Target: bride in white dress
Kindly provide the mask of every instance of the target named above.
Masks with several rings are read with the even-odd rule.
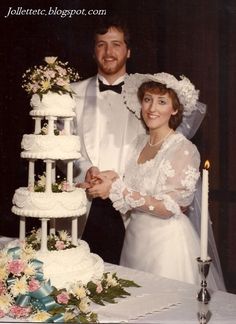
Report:
[[[196,258],[200,256],[200,244],[199,237],[188,217],[183,213],[184,207],[188,207],[193,200],[196,189],[196,185],[199,177],[200,156],[196,146],[175,130],[181,122],[183,114],[188,114],[195,108],[198,97],[198,92],[189,80],[183,76],[180,81],[168,73],[160,73],[153,75],[145,75],[135,74],[127,77],[124,86],[125,99],[128,107],[137,114],[141,111],[142,118],[148,130],[148,134],[139,136],[134,142],[127,160],[125,175],[123,179],[113,171],[102,172],[99,177],[101,183],[99,191],[95,185],[94,190],[89,191],[94,195],[102,195],[104,188],[109,189],[109,195],[114,207],[122,213],[131,216],[126,232],[120,263],[125,266],[141,270],[169,278],[196,284],[200,282]],[[211,270],[208,277],[208,286],[217,290],[217,280]]]

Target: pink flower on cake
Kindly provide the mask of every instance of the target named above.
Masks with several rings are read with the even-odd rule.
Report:
[[[67,181],[62,181],[61,186],[61,190],[64,191],[69,191],[71,186],[70,185]]]
[[[103,288],[101,283],[98,283],[96,289],[96,291],[99,295],[103,290]]]
[[[5,314],[1,309],[0,311],[0,318],[4,317],[5,315]]]
[[[61,304],[67,304],[70,298],[68,293],[64,291],[58,295],[57,296],[57,302]]]
[[[62,86],[64,86],[68,83],[66,81],[60,78],[59,80],[58,78],[57,85]]]
[[[15,275],[20,275],[21,272],[23,272],[25,266],[25,262],[21,260],[11,260],[13,261],[9,261],[8,266],[8,271]]]
[[[40,282],[37,280],[33,278],[29,281],[29,285],[28,288],[30,292],[32,292],[38,290],[40,287]]]
[[[5,292],[6,294],[6,287],[2,281],[0,281],[0,295],[4,294]]]
[[[13,306],[11,306],[9,315],[15,318],[26,317],[28,317],[31,311],[31,308],[29,307],[22,307],[15,305]]]
[[[62,241],[57,241],[55,244],[55,246],[57,250],[61,250],[65,249],[65,243]]]

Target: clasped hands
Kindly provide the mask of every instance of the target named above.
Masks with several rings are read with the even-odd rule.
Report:
[[[91,167],[87,172],[85,177],[85,181],[81,183],[77,183],[76,186],[77,187],[85,189],[87,194],[89,198],[95,198],[99,197],[103,199],[105,199],[109,197],[109,193],[111,188],[112,182],[116,180],[119,176],[116,172],[111,170],[99,172],[101,171],[96,167]]]

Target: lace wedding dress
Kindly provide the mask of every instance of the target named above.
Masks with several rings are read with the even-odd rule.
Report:
[[[130,220],[126,232],[120,263],[122,265],[159,275],[165,277],[199,285],[200,280],[196,258],[200,256],[200,242],[199,237],[188,217],[182,213],[180,206],[189,206],[193,199],[197,181],[200,175],[199,171],[200,157],[197,148],[181,134],[175,132],[164,141],[161,148],[154,158],[142,164],[137,163],[140,153],[148,141],[148,135],[142,135],[138,137],[128,160],[124,180],[118,179],[113,183],[110,195],[114,207],[124,213],[130,212]],[[161,200],[164,204],[165,208],[173,213],[173,217],[163,218],[155,210],[155,205]],[[208,286],[214,289],[218,289],[212,271],[208,277]]]

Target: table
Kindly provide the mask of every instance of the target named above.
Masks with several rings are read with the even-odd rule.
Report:
[[[110,264],[105,264],[105,271],[116,272],[118,277],[133,280],[142,287],[138,288],[130,288],[126,289],[131,293],[131,296],[119,300],[117,304],[107,304],[106,306],[92,305],[92,310],[98,314],[98,318],[101,323],[144,323],[167,324],[186,324],[199,323],[197,314],[198,310],[198,303],[196,299],[197,292],[199,291],[200,287],[182,282],[173,280],[132,269]],[[211,296],[209,307],[211,314],[209,324],[236,324],[236,295],[219,291],[214,292],[210,292]],[[19,319],[15,320],[8,318],[2,318],[0,323],[13,322],[20,322]],[[5,238],[0,238],[0,248],[2,243],[6,243],[9,239]]]

